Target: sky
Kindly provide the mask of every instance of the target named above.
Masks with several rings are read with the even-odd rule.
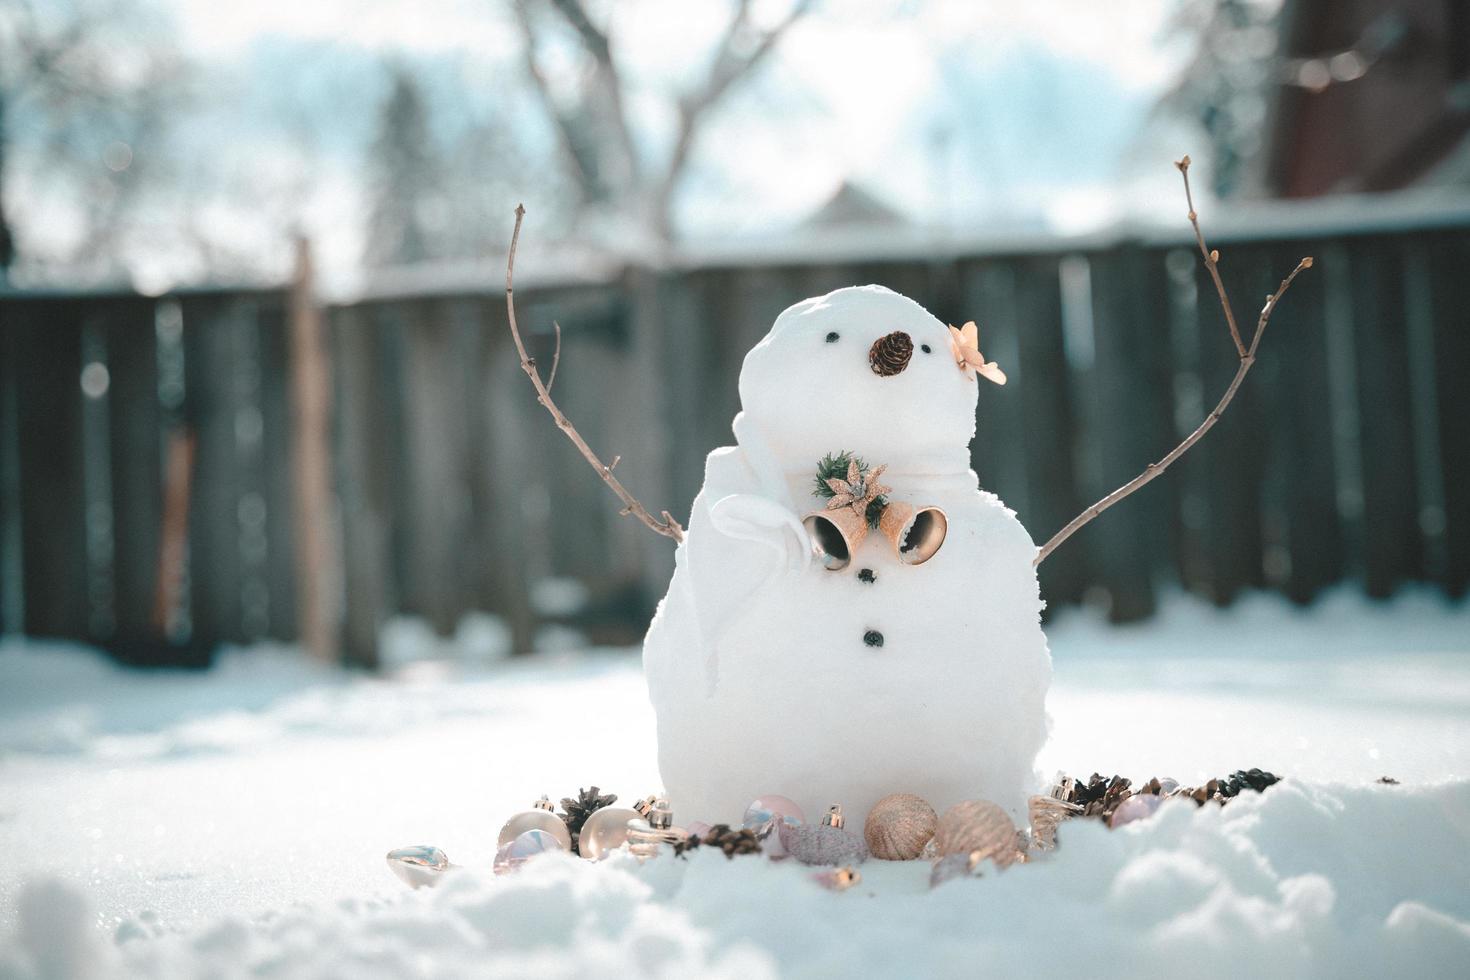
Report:
[[[963,230],[987,223],[1077,231],[1117,218],[1175,180],[1170,161],[1192,147],[1148,147],[1158,167],[1139,167],[1139,140],[1153,107],[1190,54],[1191,42],[1165,34],[1178,0],[1052,0],[1045,4],[904,0],[829,0],[794,27],[758,73],[733,92],[702,132],[676,211],[676,224],[689,237],[767,235],[797,224],[849,180],[927,224]],[[386,83],[382,65],[394,59],[414,64],[429,87],[434,131],[447,146],[485,122],[514,121],[518,151],[531,157],[551,151],[551,135],[520,70],[519,34],[502,0],[152,0],[174,26],[179,46],[204,79],[175,161],[185,180],[222,187],[179,198],[180,215],[160,207],[159,223],[186,220],[229,231],[227,250],[249,257],[285,234],[283,214],[313,237],[335,289],[351,291],[361,249],[367,155]],[[700,77],[731,7],[721,0],[593,0],[588,7],[611,35],[628,85],[630,112],[643,155],[663,160],[676,126],[670,94],[688,90]],[[566,189],[533,175],[503,187],[487,177],[484,194],[521,198],[534,213],[547,213]],[[155,288],[201,272],[157,247],[132,272]],[[753,18],[767,25],[783,17],[790,0],[754,0]],[[269,187],[242,205],[239,185],[265,179]],[[560,67],[553,47],[546,66],[553,75]],[[48,222],[64,235],[66,220]]]

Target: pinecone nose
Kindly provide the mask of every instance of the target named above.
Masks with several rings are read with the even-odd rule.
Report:
[[[872,346],[869,353],[869,361],[871,369],[880,376],[887,377],[899,374],[906,368],[913,354],[913,344],[909,335],[902,331],[895,331],[878,339]]]

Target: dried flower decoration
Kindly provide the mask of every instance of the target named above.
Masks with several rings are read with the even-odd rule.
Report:
[[[877,527],[891,487],[881,484],[878,479],[887,468],[886,464],[870,468],[857,456],[847,452],[826,455],[818,464],[813,494],[827,499],[826,510],[837,510],[846,508],[865,520],[870,527]]]
[[[975,321],[968,321],[960,328],[950,327],[952,349],[958,365],[972,380],[976,373],[999,385],[1005,385],[1007,378],[996,362],[987,362],[978,348],[978,329]]]

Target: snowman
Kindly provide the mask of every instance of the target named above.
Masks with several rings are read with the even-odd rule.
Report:
[[[644,667],[657,722],[660,775],[681,819],[737,823],[749,802],[764,795],[785,795],[813,815],[838,802],[858,822],[887,793],[915,793],[939,810],[967,799],[991,799],[1019,818],[1038,781],[1032,766],[1049,727],[1044,705],[1051,672],[1031,537],[996,495],[980,490],[969,456],[981,376],[1003,383],[1004,376],[978,354],[972,325],[956,332],[908,298],[876,285],[841,289],[787,308],[744,360],[738,384],[742,409],[733,422],[736,445],[712,451],[677,558],[675,575],[644,640]]]

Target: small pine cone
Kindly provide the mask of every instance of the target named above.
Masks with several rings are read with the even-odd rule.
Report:
[[[1085,808],[1095,801],[1100,799],[1106,790],[1107,781],[1097,773],[1093,773],[1086,783],[1078,782],[1073,783],[1072,791],[1068,801],[1076,804]]]
[[[1100,802],[1100,815],[1106,821],[1110,820],[1114,810],[1124,801],[1133,795],[1130,786],[1130,780],[1120,776],[1115,775],[1109,782],[1108,786],[1103,798]]]
[[[692,835],[685,841],[675,845],[675,854],[681,856],[691,850],[701,847],[712,847],[720,849],[729,859],[738,854],[761,854],[761,843],[753,830],[747,829],[734,830],[728,825],[720,824],[713,827],[703,835]]]
[[[874,342],[869,353],[870,368],[880,376],[892,376],[901,373],[907,366],[913,354],[913,343],[908,334],[901,331],[895,331]]]
[[[1094,772],[1085,785],[1079,783],[1075,785],[1070,801],[1083,807],[1083,816],[1108,819],[1119,804],[1132,795],[1129,779],[1118,775],[1108,778]]]
[[[1185,789],[1180,793],[1193,799],[1201,806],[1210,801],[1221,802],[1225,799],[1220,792],[1220,784],[1218,780],[1212,779],[1202,786]]]
[[[589,816],[597,810],[610,805],[617,800],[616,794],[600,794],[598,786],[593,786],[589,789],[579,789],[578,798],[562,798],[561,803],[564,812],[559,814],[567,826],[572,842],[572,853],[579,853],[579,836],[581,828]]]
[[[1280,781],[1280,777],[1272,773],[1264,771],[1258,768],[1253,768],[1249,770],[1239,771],[1233,774],[1233,778],[1238,778],[1243,786],[1258,792],[1262,792],[1270,786]]]

